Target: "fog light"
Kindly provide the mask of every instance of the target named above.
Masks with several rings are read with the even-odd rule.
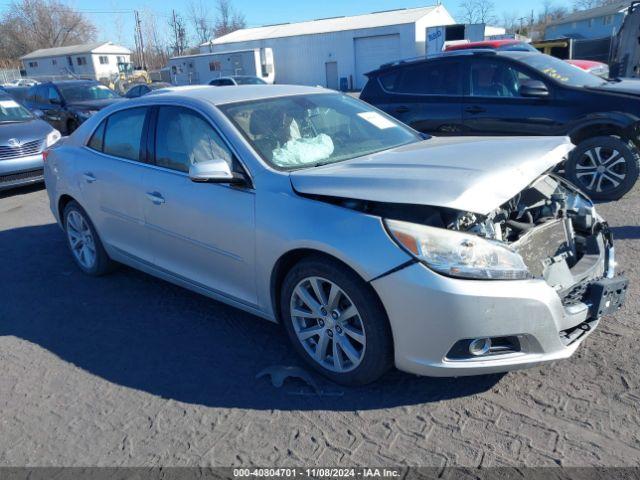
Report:
[[[469,347],[469,351],[471,355],[478,356],[485,355],[490,351],[491,347],[491,338],[481,338],[479,339],[475,339],[470,342]]]

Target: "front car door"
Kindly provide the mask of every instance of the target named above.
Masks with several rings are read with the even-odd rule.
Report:
[[[44,93],[43,91],[44,100],[43,111],[45,115],[45,119],[55,128],[63,132],[66,130],[66,112],[63,103],[63,99],[56,87],[53,85],[44,86]]]
[[[553,99],[554,92],[551,84],[533,71],[510,60],[496,56],[475,56],[466,58],[465,91],[468,95],[465,99],[463,111],[464,132],[468,135],[556,135],[561,134],[562,122],[557,120],[558,108]],[[520,88],[525,82],[542,81],[550,91],[548,97],[525,97],[520,94]]]
[[[252,188],[210,183],[194,183],[188,175],[190,165],[218,158],[226,160],[234,171],[242,169],[228,144],[208,119],[194,110],[176,106],[158,106],[155,111],[155,132],[150,132],[150,155],[154,160],[156,168],[149,168],[145,178],[145,215],[156,266],[183,281],[252,306],[257,303],[255,276],[255,244],[254,193]]]
[[[148,244],[148,233],[144,225],[143,204],[146,200],[143,182],[143,174],[148,167],[144,163],[145,158],[142,147],[146,145],[146,122],[148,110],[145,106],[117,111],[101,122],[85,148],[87,153],[78,164],[76,171],[81,176],[78,180],[82,193],[82,204],[92,220],[107,250],[121,256],[140,261],[151,262],[152,257]]]
[[[453,58],[426,61],[393,69],[386,73],[380,74],[379,78],[380,86],[385,92],[383,99],[377,106],[391,115],[420,132],[437,135],[460,135],[462,128],[462,68],[460,59]]]

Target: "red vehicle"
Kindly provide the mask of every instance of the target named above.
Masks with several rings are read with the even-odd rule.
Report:
[[[566,62],[588,72],[603,78],[609,78],[609,66],[604,63],[596,61],[571,59],[568,59],[564,62]]]
[[[446,45],[444,51],[449,51],[469,49],[481,49],[483,48],[504,51],[538,51],[534,46],[520,40],[510,39],[503,39],[501,40],[489,40],[473,42],[454,44]]]
[[[535,47],[523,41],[512,39],[505,39],[503,40],[491,40],[463,43],[446,45],[444,51],[453,51],[469,49],[490,49],[502,51],[538,51]],[[609,72],[609,66],[601,62],[586,60],[571,59],[564,61],[581,69],[593,74],[604,78],[608,78]]]

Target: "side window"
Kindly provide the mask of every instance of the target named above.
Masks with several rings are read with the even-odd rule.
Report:
[[[179,107],[160,107],[158,113],[156,136],[156,165],[167,168],[188,173],[191,164],[209,161],[214,158],[221,158],[228,162],[232,170],[234,169],[233,155],[216,131],[200,115],[187,109]]]
[[[42,85],[37,87],[36,88],[35,95],[35,99],[36,103],[42,104],[46,104],[50,102],[48,102],[47,87]]]
[[[462,91],[461,68],[460,63],[456,61],[436,62],[427,62],[403,68],[401,76],[396,82],[397,86],[395,90],[399,93],[433,95],[461,95]]]
[[[529,75],[512,65],[501,61],[494,61],[483,60],[471,62],[470,70],[470,92],[471,96],[495,97],[504,97],[511,98],[520,97],[519,91],[520,87],[523,83],[532,79]]]
[[[90,140],[87,145],[90,148],[99,151],[103,151],[104,135],[106,123],[106,120],[103,120],[99,126],[94,132]]]
[[[61,104],[61,98],[57,90],[53,86],[49,86],[47,89],[47,97],[48,103],[55,104]]]
[[[35,86],[29,89],[27,93],[26,99],[30,102],[36,103],[37,101],[37,92],[38,88],[39,87]]]
[[[399,80],[401,76],[402,70],[398,69],[385,74],[380,75],[379,80],[381,84],[384,89],[390,92],[396,92],[398,87]]]
[[[140,161],[141,143],[146,112],[147,108],[134,108],[117,112],[108,117],[107,125],[104,134],[103,149],[103,153],[136,161]]]

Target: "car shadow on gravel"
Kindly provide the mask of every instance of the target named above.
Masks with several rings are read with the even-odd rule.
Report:
[[[73,264],[62,234],[55,224],[0,231],[0,246],[4,264],[1,270],[0,335],[14,336],[37,345],[76,367],[113,383],[177,401],[216,407],[289,410],[364,410],[425,403],[472,395],[492,388],[500,379],[500,375],[453,379],[424,378],[393,371],[372,385],[356,388],[341,387],[312,374],[319,391],[296,379],[289,379],[278,389],[266,378],[255,379],[258,372],[275,365],[304,366],[291,349],[279,326],[142,273],[124,267],[110,275],[98,278],[84,276]]]

